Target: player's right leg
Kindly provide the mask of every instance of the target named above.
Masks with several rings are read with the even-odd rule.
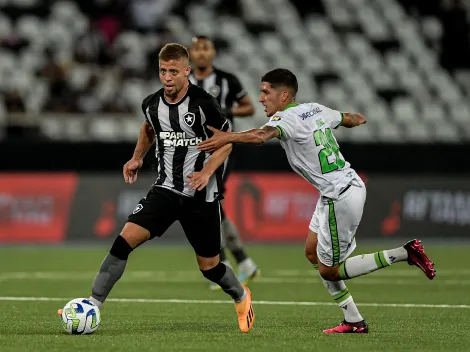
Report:
[[[116,238],[109,252],[103,261],[92,285],[92,293],[89,299],[100,308],[105,301],[115,284],[121,277],[124,273],[129,255],[133,250],[148,240],[156,236],[160,237],[176,219],[176,212],[175,210],[178,205],[178,196],[172,192],[162,188],[152,187],[145,198],[142,198],[132,213],[128,216],[128,221],[123,228],[120,235]]]
[[[104,259],[93,282],[91,293],[89,300],[101,309],[102,306],[115,284],[122,276],[125,270],[128,258],[131,252],[137,247],[146,241],[150,238],[150,232],[146,229],[133,223],[127,222],[123,228],[120,235],[116,238],[109,252]],[[59,309],[57,315],[62,316],[62,309]]]
[[[100,308],[106,299],[115,284],[122,276],[125,270],[128,258],[131,252],[150,238],[150,232],[146,229],[134,223],[127,222],[123,228],[120,235],[115,240],[107,256],[105,257],[95,278],[92,287],[92,293],[89,300]]]

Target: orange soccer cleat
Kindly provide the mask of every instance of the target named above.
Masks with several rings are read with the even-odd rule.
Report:
[[[240,302],[235,304],[235,308],[237,313],[239,326],[240,330],[244,333],[249,332],[252,328],[255,320],[255,316],[252,304],[251,292],[246,286],[242,286],[244,287],[246,293],[246,297]]]

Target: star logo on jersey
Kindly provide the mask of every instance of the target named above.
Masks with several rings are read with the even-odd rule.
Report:
[[[183,119],[187,126],[192,127],[195,121],[195,114],[191,112],[187,112],[183,114]]]
[[[220,93],[220,87],[216,85],[211,87],[210,87],[208,91],[213,97],[217,97]]]
[[[270,120],[274,121],[278,121],[281,120],[281,116],[275,116]]]

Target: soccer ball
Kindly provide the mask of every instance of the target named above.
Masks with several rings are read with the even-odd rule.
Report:
[[[100,324],[100,311],[98,307],[87,299],[83,298],[77,298],[68,302],[63,309],[61,318],[63,327],[69,334],[90,334],[97,330]]]

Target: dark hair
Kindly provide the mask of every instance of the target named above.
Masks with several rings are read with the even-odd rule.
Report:
[[[205,40],[212,41],[208,36],[204,35],[195,35],[193,38],[193,40]]]
[[[298,89],[298,84],[296,76],[290,71],[282,68],[278,68],[268,72],[261,77],[261,82],[265,82],[270,83],[273,88],[275,89],[280,86],[283,86],[287,88],[292,89],[294,97],[297,93]]]
[[[188,51],[186,47],[180,44],[176,43],[168,43],[160,50],[159,55],[159,60],[164,61],[174,60],[178,60],[183,58],[189,60],[189,55]]]

